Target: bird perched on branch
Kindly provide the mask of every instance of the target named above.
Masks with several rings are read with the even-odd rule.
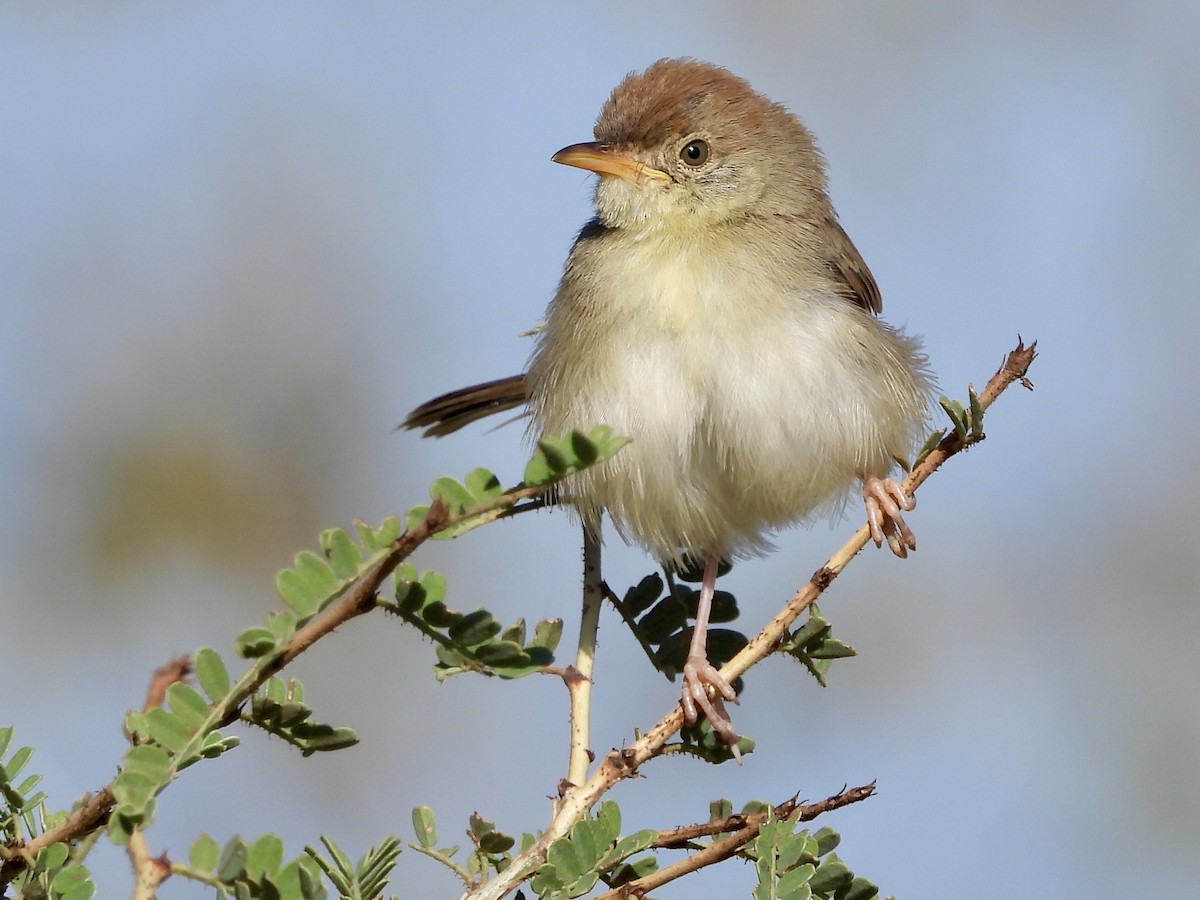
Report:
[[[903,516],[915,503],[888,474],[918,443],[934,386],[918,341],[878,320],[882,300],[872,274],[839,224],[826,191],[825,165],[811,134],[796,117],[723,68],[689,59],[666,59],[623,79],[603,106],[594,130],[595,141],[567,146],[552,161],[597,173],[595,216],[577,235],[526,373],[442,395],[416,409],[403,424],[439,436],[495,412],[527,406],[533,439],[606,424],[632,442],[612,459],[566,478],[561,493],[596,540],[604,511],[620,535],[671,567],[686,557],[705,561],[696,619],[684,674],[682,702],[689,723],[702,712],[725,742],[738,740],[723,702],[737,700],[733,689],[706,657],[706,631],[719,561],[768,549],[768,531],[834,511],[860,486],[873,539],[903,558],[917,543]]]

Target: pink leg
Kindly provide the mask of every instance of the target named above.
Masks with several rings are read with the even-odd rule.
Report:
[[[868,474],[863,476],[863,495],[872,539],[878,548],[886,540],[896,557],[906,558],[909,551],[916,551],[916,537],[904,520],[901,511],[911,511],[916,507],[915,498],[906,493],[901,485],[893,479]]]
[[[720,557],[720,553],[714,550],[706,555],[704,571],[697,607],[696,621],[683,673],[683,683],[681,699],[685,720],[692,725],[698,720],[698,710],[703,713],[715,732],[725,743],[735,747],[739,738],[724,707],[725,699],[737,703],[737,695],[731,686],[708,660],[706,648],[707,630]],[[714,690],[710,697],[708,689],[710,685]]]

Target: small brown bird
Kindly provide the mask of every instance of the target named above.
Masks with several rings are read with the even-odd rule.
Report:
[[[706,631],[719,560],[766,550],[768,531],[834,511],[860,483],[873,539],[903,557],[917,545],[902,515],[915,503],[889,475],[896,458],[909,456],[921,435],[934,385],[918,342],[876,319],[883,305],[874,278],[839,223],[827,195],[824,162],[809,131],[795,116],[722,68],[688,59],[669,59],[625,78],[604,105],[594,130],[596,141],[566,146],[552,160],[598,173],[594,218],[583,227],[571,251],[526,373],[446,394],[416,409],[403,425],[441,436],[481,417],[528,404],[532,439],[605,424],[632,440],[615,458],[566,479],[561,493],[597,539],[601,513],[607,511],[619,534],[670,566],[687,556],[704,560],[704,573],[681,696],[686,719],[695,723],[701,710],[726,743],[738,740],[723,704],[737,695],[706,657]]]

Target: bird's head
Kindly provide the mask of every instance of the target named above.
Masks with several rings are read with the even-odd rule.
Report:
[[[717,66],[688,59],[667,59],[626,77],[607,100],[594,127],[595,141],[568,146],[555,154],[552,160],[600,174],[594,200],[599,218],[607,226],[637,230],[694,230],[749,216],[778,214],[803,216],[826,204],[824,165],[810,131],[786,109],[754,91],[746,81]]]

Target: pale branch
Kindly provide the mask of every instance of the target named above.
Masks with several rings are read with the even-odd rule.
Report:
[[[598,537],[590,533],[585,525],[583,529],[583,554],[584,572],[583,599],[577,656],[574,668],[576,676],[566,679],[570,700],[570,748],[566,783],[570,785],[582,783],[592,762],[590,747],[590,716],[592,683],[600,611],[603,605],[604,596],[601,587],[601,545]]]
[[[143,833],[135,828],[131,835],[126,849],[133,869],[134,879],[134,890],[131,900],[156,900],[158,887],[172,874],[172,868],[166,854],[156,857],[152,857]]]

